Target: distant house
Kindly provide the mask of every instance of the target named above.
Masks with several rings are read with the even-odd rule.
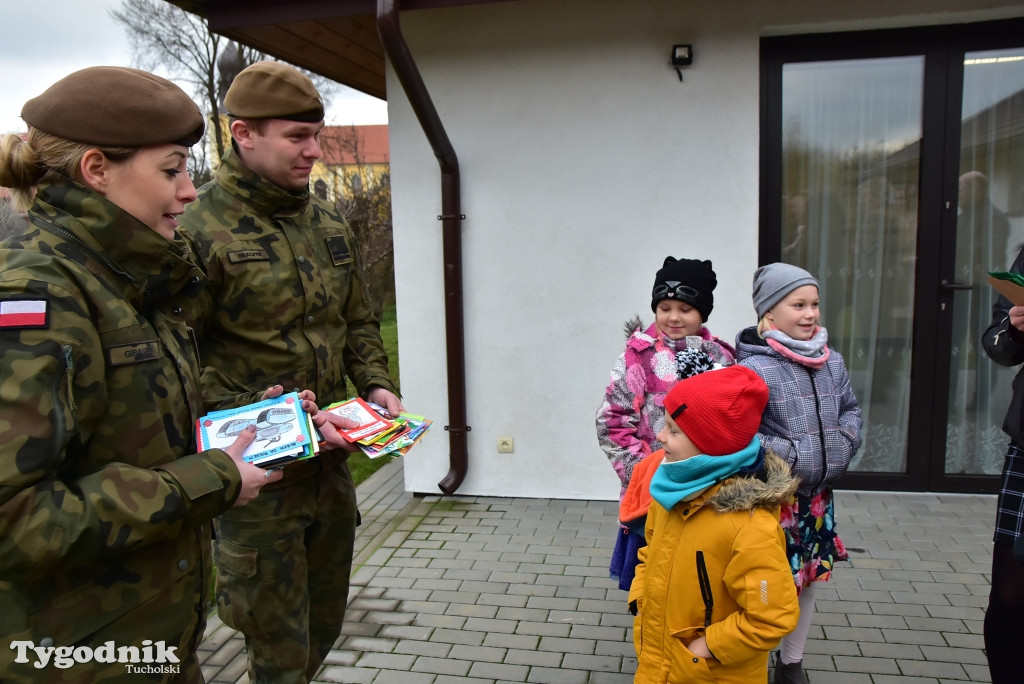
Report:
[[[822,284],[823,314],[831,345],[847,358],[865,422],[864,445],[840,486],[891,490],[994,491],[1007,442],[1000,429],[1014,369],[996,368],[978,350],[988,286],[983,270],[1006,269],[1011,250],[987,242],[985,227],[1007,216],[1011,249],[1024,241],[1024,155],[1018,130],[1024,115],[1024,24],[1023,0],[863,0],[859,2],[709,0],[407,0],[253,3],[236,0],[170,0],[209,17],[213,30],[388,101],[397,301],[402,387],[406,407],[434,419],[436,428],[403,462],[408,490],[435,493],[457,461],[459,439],[468,444],[468,464],[458,494],[615,499],[620,485],[595,438],[594,415],[623,342],[622,323],[638,312],[650,323],[649,297],[654,274],[666,255],[711,259],[719,279],[709,329],[727,341],[754,322],[751,276],[759,264],[785,259],[814,271]],[[987,176],[991,206],[971,219],[978,238],[966,245],[957,179],[968,170]],[[438,121],[457,158],[459,212],[443,212],[453,159],[437,145]],[[447,225],[455,221],[458,249],[449,250]],[[462,286],[455,298],[447,277],[458,269]],[[464,315],[464,326],[447,325],[454,308]],[[451,407],[465,398],[465,419]]]
[[[311,189],[325,199],[334,200],[360,190],[369,184],[380,181],[389,171],[388,125],[352,125],[348,126],[326,126],[321,132],[320,139],[322,156],[315,166],[311,178]]]

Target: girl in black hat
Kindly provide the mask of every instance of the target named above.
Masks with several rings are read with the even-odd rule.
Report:
[[[665,424],[664,396],[677,381],[704,371],[734,363],[734,350],[727,343],[712,335],[705,324],[713,308],[717,279],[709,260],[679,259],[669,256],[657,272],[652,290],[651,308],[655,315],[655,322],[644,329],[638,317],[627,323],[627,343],[612,369],[610,381],[596,419],[598,440],[622,483],[620,498],[625,492],[635,465],[662,446],[656,436]],[[620,588],[629,591],[637,561],[637,552],[644,544],[641,525],[636,529],[621,527],[612,555],[609,574],[618,579]]]

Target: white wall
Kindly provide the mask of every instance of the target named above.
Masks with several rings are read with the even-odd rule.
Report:
[[[855,3],[721,1],[717,2],[531,0],[443,10],[403,12],[404,34],[461,164],[463,229],[469,469],[457,494],[594,499],[617,499],[619,483],[595,439],[594,420],[612,364],[624,346],[623,321],[637,313],[650,323],[649,297],[654,275],[666,255],[713,260],[719,283],[708,327],[726,341],[755,320],[749,293],[758,245],[759,36],[829,29],[904,26],[1024,15],[1024,4],[970,0],[920,0],[900,2],[898,17],[884,0]],[[388,90],[401,379],[406,407],[436,420],[431,433],[404,459],[406,490],[433,493],[449,468],[447,397],[439,168],[430,146],[393,72],[388,73]],[[695,56],[681,83],[667,60],[673,43],[692,43]],[[499,435],[515,438],[513,454],[497,453]]]

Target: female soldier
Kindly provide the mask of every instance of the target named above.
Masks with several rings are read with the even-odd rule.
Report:
[[[21,115],[30,128],[27,140],[8,134],[0,146],[0,182],[28,212],[25,230],[0,241],[0,542],[0,669],[6,681],[203,680],[194,652],[204,630],[210,571],[210,519],[234,505],[245,504],[282,475],[245,464],[240,453],[254,440],[252,427],[229,448],[194,454],[194,422],[200,414],[199,366],[191,333],[182,316],[183,302],[205,283],[176,234],[177,217],[196,194],[185,168],[189,149],[204,133],[204,119],[195,104],[173,83],[142,71],[117,67],[94,67],[73,73],[25,104]]]

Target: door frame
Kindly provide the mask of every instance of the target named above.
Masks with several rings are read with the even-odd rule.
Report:
[[[949,385],[949,359],[952,348],[952,309],[954,293],[937,286],[943,277],[954,278],[964,52],[1024,46],[1024,18],[931,27],[765,37],[761,38],[759,226],[759,265],[774,262],[781,259],[782,233],[782,68],[785,63],[882,58],[923,55],[922,130],[919,167],[917,258],[915,262],[913,322],[906,473],[847,473],[838,484],[844,488],[879,490],[973,492],[990,493],[998,491],[998,475],[950,475],[945,473],[945,448]],[[934,240],[936,227],[941,240]]]

